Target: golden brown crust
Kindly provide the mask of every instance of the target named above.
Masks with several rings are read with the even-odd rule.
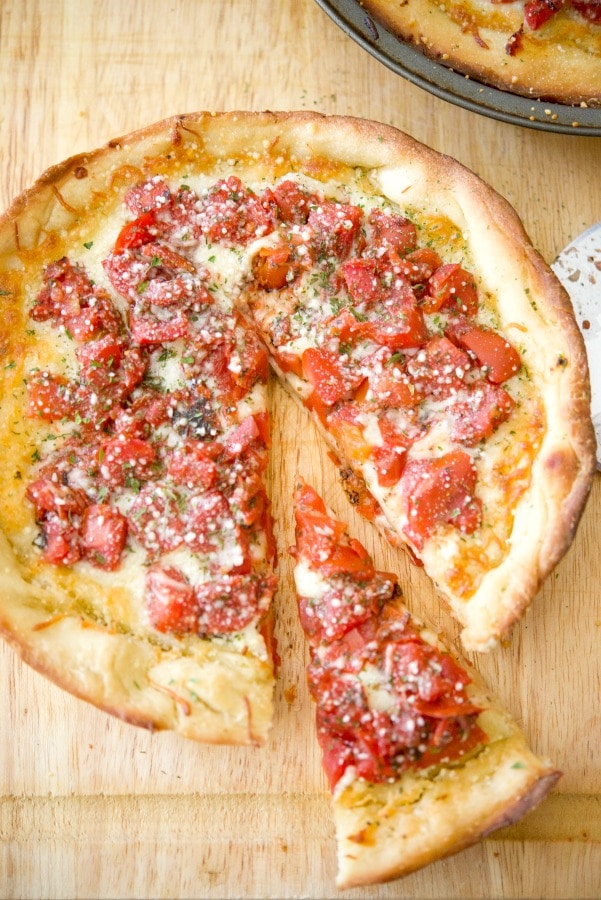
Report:
[[[556,13],[551,20],[535,31],[525,27],[517,49],[513,54],[507,52],[507,43],[523,24],[523,2],[494,4],[489,0],[465,0],[460,4],[447,0],[441,3],[425,0],[362,0],[362,6],[394,32],[429,56],[458,71],[486,84],[525,96],[555,101],[566,104],[584,104],[591,107],[601,106],[601,25],[588,22],[568,6]]]

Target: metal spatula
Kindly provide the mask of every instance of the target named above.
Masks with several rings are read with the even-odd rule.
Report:
[[[585,341],[589,365],[592,397],[591,402],[591,412],[597,440],[597,468],[601,470],[601,221],[575,238],[559,255],[551,267],[569,294],[573,305],[577,321]]]

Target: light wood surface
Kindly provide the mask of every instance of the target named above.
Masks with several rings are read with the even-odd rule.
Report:
[[[275,385],[272,392],[275,419],[271,484],[281,561],[277,635],[283,661],[277,691],[277,715],[269,745],[263,750],[204,747],[167,735],[152,735],[123,724],[70,697],[21,664],[9,648],[0,646],[0,897],[311,897],[334,897],[335,858],[327,792],[314,739],[313,715],[305,685],[305,650],[296,619],[287,548],[292,539],[290,499],[292,477],[300,470],[374,553],[378,566],[398,572],[409,605],[455,639],[458,630],[439,606],[422,572],[383,545],[371,529],[353,517],[337,483],[335,470],[306,420]],[[546,133],[493,121],[439,100],[387,70],[344,35],[311,0],[4,0],[0,5],[0,207],[4,207],[49,165],[168,115],[200,109],[307,109],[362,116],[390,123],[475,169],[517,208],[534,242],[548,261],[583,229],[601,218],[601,139]],[[391,885],[350,891],[344,896],[379,898],[593,898],[601,896],[601,551],[601,497],[599,475],[574,544],[507,645],[474,662],[521,723],[536,750],[549,755],[565,774],[553,796],[527,819],[478,846]]]

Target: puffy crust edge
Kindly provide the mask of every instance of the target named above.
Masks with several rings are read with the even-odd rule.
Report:
[[[516,732],[493,742],[461,767],[441,770],[437,773],[412,774],[391,785],[370,785],[356,780],[338,791],[333,802],[338,852],[338,887],[347,888],[387,881],[403,876],[429,863],[463,850],[497,829],[512,824],[542,801],[561,776],[548,762],[537,759],[528,748],[522,736]]]
[[[361,5],[389,29],[433,59],[491,86],[535,99],[539,98],[571,105],[584,103],[592,107],[601,106],[601,81],[599,77],[599,58],[573,42],[562,44],[561,66],[557,64],[556,47],[562,36],[551,21],[540,32],[524,34],[523,48],[514,56],[508,55],[505,49],[508,40],[521,25],[522,17],[511,8],[494,10],[494,18],[504,24],[496,29],[486,24],[475,26],[480,40],[476,40],[474,30],[470,27],[470,11],[466,9],[465,24],[453,19],[443,6],[429,0],[406,0],[405,4],[390,0],[365,0]],[[601,47],[601,28],[591,24],[589,28],[597,35]],[[569,13],[563,11],[560,16],[567,20],[564,27],[569,27]]]

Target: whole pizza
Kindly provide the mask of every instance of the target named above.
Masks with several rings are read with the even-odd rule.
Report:
[[[213,743],[263,744],[271,728],[276,664],[272,602],[279,581],[267,475],[271,440],[267,387],[269,370],[303,407],[333,451],[350,501],[426,571],[461,624],[466,648],[486,651],[508,634],[573,539],[593,478],[595,441],[590,419],[587,359],[568,296],[528,239],[514,210],[472,172],[390,127],[357,119],[302,113],[201,113],[171,118],[51,168],[0,219],[1,370],[0,449],[0,630],[27,662],[76,695],[134,724]],[[298,494],[301,618],[311,645],[321,645],[310,676],[319,710],[331,687],[351,717],[362,702],[379,721],[378,743],[356,756],[355,740],[330,711],[326,731],[337,740],[332,784],[345,784],[363,808],[372,783],[379,799],[403,776],[396,803],[403,805],[424,774],[442,786],[430,799],[448,825],[443,786],[470,770],[454,799],[460,803],[469,783],[510,785],[484,794],[484,808],[443,840],[437,831],[401,865],[396,858],[374,869],[372,881],[386,879],[467,844],[540,800],[558,777],[549,763],[534,758],[515,725],[481,689],[465,691],[474,678],[401,609],[396,579],[376,573],[363,550],[310,494]],[[330,650],[341,639],[365,661],[362,686]],[[370,880],[369,837],[360,827],[361,863],[341,883]],[[307,526],[307,504],[321,519],[316,532]],[[388,691],[367,681],[392,677]]]
[[[427,55],[465,75],[492,86],[529,97],[593,107],[601,106],[601,3],[597,0],[456,0],[361,0],[361,5],[378,21]]]

